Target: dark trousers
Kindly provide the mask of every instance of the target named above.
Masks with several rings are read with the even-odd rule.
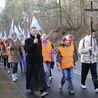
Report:
[[[40,91],[41,95],[43,92],[46,92],[46,88],[45,87],[41,90]]]
[[[89,71],[90,68],[92,79],[94,86],[95,89],[98,88],[98,84],[97,75],[97,63],[82,63],[82,67],[81,76],[81,84],[85,85],[86,78]]]
[[[50,77],[52,77],[52,73],[50,68]]]
[[[17,73],[18,67],[18,63],[11,63],[12,69],[12,74],[13,74]]]
[[[10,63],[8,63],[8,57],[4,57],[3,59],[4,67],[8,66],[6,67],[9,68],[10,68]]]

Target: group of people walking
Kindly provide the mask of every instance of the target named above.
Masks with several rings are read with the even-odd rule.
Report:
[[[5,63],[7,61],[7,66],[9,70],[11,65],[12,72],[11,70],[12,76],[12,80],[15,81],[18,79],[17,74],[18,67],[18,63],[20,63],[21,71],[22,69],[22,63],[24,66],[24,70],[26,73],[26,89],[30,90],[32,92],[36,91],[40,91],[41,97],[43,97],[48,95],[47,88],[50,88],[50,78],[49,78],[51,75],[51,68],[53,68],[55,60],[55,55],[57,55],[56,58],[56,64],[59,71],[62,71],[62,77],[59,85],[59,89],[62,90],[63,90],[63,86],[66,81],[68,81],[68,90],[69,94],[73,95],[75,94],[74,90],[74,86],[73,79],[74,69],[76,68],[76,64],[78,60],[78,55],[76,49],[77,47],[75,46],[74,39],[73,35],[69,34],[65,35],[62,39],[57,51],[55,51],[55,49],[53,45],[50,41],[47,35],[45,34],[40,35],[36,27],[32,27],[30,31],[30,38],[27,38],[24,42],[22,34],[20,37],[20,39],[18,39],[17,34],[14,32],[12,33],[11,38],[4,42],[2,41],[0,44],[1,46],[2,44],[2,49],[0,50],[3,50],[2,55],[4,56],[6,55],[6,61],[5,60],[5,59],[3,60]],[[97,42],[95,38],[94,37],[94,33],[93,31],[92,36],[93,36],[91,40],[91,34],[85,35],[87,36],[80,40],[78,50],[81,56],[81,64],[82,62],[81,69],[81,87],[84,89],[86,89],[86,79],[89,69],[90,69],[93,82],[95,91],[97,94],[98,92],[97,65],[97,57],[98,51]],[[5,69],[6,65],[4,62],[4,67]],[[91,42],[92,40],[92,44],[91,46]]]
[[[44,34],[40,37],[39,36],[36,28],[32,27],[31,30],[31,37],[29,38],[25,41],[27,56],[27,68],[30,68],[28,69],[27,70],[27,76],[26,78],[27,82],[26,88],[31,90],[32,91],[36,91],[36,87],[38,91],[39,90],[40,90],[42,96],[45,96],[49,93],[47,92],[46,91],[47,87],[50,87],[49,82],[50,66],[51,64],[54,60],[54,50],[53,46],[49,40],[48,38],[47,40],[47,36],[48,35]],[[73,76],[74,68],[76,67],[76,63],[78,59],[78,57],[75,44],[73,35],[69,34],[62,38],[62,41],[58,49],[57,53],[56,62],[57,62],[56,64],[59,71],[62,70],[62,77],[61,81],[59,85],[59,89],[62,90],[63,90],[63,86],[66,80],[67,82],[68,80],[68,88],[69,94],[73,95],[75,94],[74,89]],[[86,46],[86,41],[81,43],[81,41],[80,41],[78,50],[81,56],[82,59],[83,57],[83,55],[87,55],[89,59],[86,61],[82,62],[84,60],[82,60],[81,59],[82,64],[81,77],[81,86],[84,90],[86,87],[85,83],[89,68],[91,70],[92,80],[93,80],[95,92],[98,93],[98,86],[97,73],[97,69],[96,67],[97,61],[96,57],[98,52],[97,46],[97,42],[93,35],[92,40],[93,41],[94,39],[94,42],[92,42],[92,46],[90,45],[90,41],[88,40],[91,40],[91,34],[89,34],[87,39],[89,43],[88,42],[88,46],[80,47],[80,45],[85,43]],[[85,49],[89,50],[85,52],[80,52],[81,51],[85,51]],[[40,85],[36,83],[41,83],[42,85],[38,86]],[[92,54],[90,54],[90,52],[92,49]],[[85,69],[83,64],[83,63],[85,63]],[[41,90],[45,90],[43,92],[42,94]],[[43,89],[40,89],[42,87],[43,85]],[[93,31],[92,35],[94,33]],[[81,39],[82,40],[85,38]],[[85,58],[83,59],[86,60]],[[38,73],[39,71],[39,75]],[[33,50],[35,51],[32,51]],[[38,82],[39,81],[41,82]]]
[[[11,73],[12,75],[12,79],[14,82],[18,79],[17,74],[18,67],[18,63],[21,63],[22,61],[21,54],[20,53],[21,51],[22,55],[25,55],[25,52],[23,46],[21,42],[18,38],[16,33],[14,31],[11,35],[11,38],[10,38],[6,41],[4,38],[1,42],[1,49],[2,59],[4,63],[4,68],[6,69],[7,68],[8,69],[8,73],[12,72]]]

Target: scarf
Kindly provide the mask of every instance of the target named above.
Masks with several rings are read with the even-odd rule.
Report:
[[[17,37],[16,39],[13,39],[11,36],[11,38],[15,43],[17,41]]]
[[[42,42],[45,48],[47,47],[48,41],[46,40],[42,40]]]
[[[16,46],[17,38],[15,39],[11,38],[13,41],[15,46]]]

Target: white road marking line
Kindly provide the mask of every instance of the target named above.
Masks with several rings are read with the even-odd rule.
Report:
[[[81,75],[81,71],[78,70],[74,70],[74,73]],[[91,78],[91,74],[88,74],[87,77],[90,78]]]

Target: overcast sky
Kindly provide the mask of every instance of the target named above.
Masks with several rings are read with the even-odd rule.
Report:
[[[6,0],[0,0],[0,7],[3,7],[4,9],[5,1]]]

